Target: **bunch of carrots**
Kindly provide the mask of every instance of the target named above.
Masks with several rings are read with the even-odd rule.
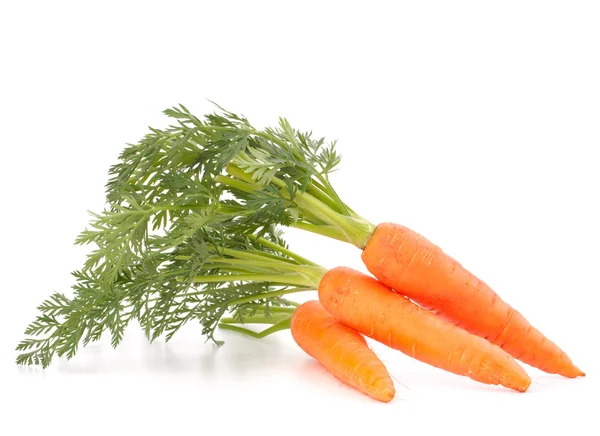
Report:
[[[138,319],[151,341],[165,333],[167,340],[185,323],[197,319],[204,334],[212,340],[217,326],[259,338],[289,328],[297,345],[345,383],[382,402],[391,401],[396,392],[385,366],[366,343],[366,336],[428,364],[485,384],[501,385],[524,393],[532,381],[516,359],[549,373],[570,377],[585,375],[560,348],[529,323],[523,315],[500,298],[490,287],[426,238],[400,224],[384,223],[374,226],[343,202],[329,181],[329,174],[341,163],[334,144],[294,129],[282,118],[276,128],[255,129],[246,118],[217,107],[219,111],[198,119],[182,105],[164,112],[176,122],[164,130],[154,129],[139,142],[127,147],[111,170],[107,190],[107,210],[94,216],[90,230],[84,230],[76,242],[96,245],[81,271],[74,273],[77,280],[73,299],[57,293],[39,307],[41,313],[25,332],[30,337],[19,343],[17,363],[49,365],[53,355],[72,357],[80,345],[99,339],[103,331],[109,330],[115,347],[131,319]],[[362,260],[372,276],[344,267],[324,268],[290,250],[280,234],[284,227],[293,227],[350,243],[362,251]],[[318,290],[318,298],[299,305],[286,298],[290,293]],[[271,325],[258,333],[243,326],[251,323]]]

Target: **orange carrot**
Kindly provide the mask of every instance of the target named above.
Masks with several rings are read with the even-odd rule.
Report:
[[[420,307],[406,298],[395,293],[389,288],[371,277],[346,267],[337,267],[327,272],[321,281],[319,287],[319,298],[323,306],[342,323],[372,338],[419,360],[439,368],[488,384],[497,384],[523,392],[529,387],[531,380],[527,374],[512,357],[498,347],[479,337],[448,323],[434,314]]]
[[[452,323],[497,345],[519,360],[549,373],[556,373],[568,377],[573,377],[585,375],[560,348],[531,325],[520,313],[505,302],[487,285],[468,271],[454,259],[421,235],[401,225],[385,223],[379,225],[362,253],[362,259],[368,269],[378,280],[426,308],[435,310],[440,316]]]
[[[308,354],[317,360],[340,380],[379,401],[388,402],[392,400],[395,394],[394,384],[384,365],[368,346],[363,336],[338,321],[322,307],[319,301],[313,300],[302,304],[295,310],[291,323],[291,333],[297,344]]]

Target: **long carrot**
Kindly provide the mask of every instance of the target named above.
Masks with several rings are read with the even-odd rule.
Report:
[[[319,298],[324,307],[344,324],[388,346],[429,364],[486,384],[497,384],[523,392],[529,387],[531,380],[524,370],[503,350],[483,339],[448,323],[402,296],[395,293],[381,283],[371,277],[346,267],[337,267],[327,272],[320,282],[319,289]]]
[[[362,253],[362,258],[369,271],[381,282],[412,299],[428,309],[433,309],[442,317],[452,323],[497,345],[519,360],[544,371],[570,377],[585,375],[560,348],[531,325],[520,313],[505,302],[487,285],[468,271],[459,263],[421,235],[401,225],[386,223],[379,225]]]
[[[322,307],[319,301],[312,300],[302,304],[295,310],[291,323],[291,334],[298,345],[308,354],[317,360],[328,370],[340,380],[375,399],[384,402],[389,402],[394,398],[395,392],[394,384],[382,362],[368,346],[363,336],[338,321]]]

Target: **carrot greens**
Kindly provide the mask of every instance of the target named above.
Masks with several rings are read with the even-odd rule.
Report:
[[[118,203],[125,200],[132,190],[150,203],[162,197],[163,178],[177,173],[184,178],[193,176],[198,178],[204,189],[213,190],[220,188],[231,192],[239,200],[243,213],[254,226],[278,224],[297,227],[347,242],[363,248],[375,229],[374,225],[358,215],[343,202],[329,181],[329,176],[341,161],[334,142],[326,144],[324,138],[316,139],[310,134],[294,129],[286,119],[280,118],[278,127],[259,130],[252,126],[246,118],[220,108],[218,113],[208,114],[202,119],[195,116],[182,105],[165,111],[166,115],[175,120],[175,124],[164,130],[155,129],[139,143],[128,147],[121,155],[121,162],[111,168],[111,179],[107,186],[109,199]]]
[[[115,348],[121,341],[126,327],[136,319],[150,340],[164,336],[167,341],[187,322],[197,321],[207,339],[219,343],[214,335],[217,326],[259,338],[288,327],[294,303],[285,298],[288,294],[316,289],[325,269],[292,252],[279,234],[278,226],[295,226],[363,246],[374,231],[374,226],[354,213],[339,197],[329,181],[329,175],[341,161],[334,144],[294,129],[283,117],[276,128],[256,129],[245,118],[222,109],[201,119],[194,116],[183,105],[164,111],[175,123],[164,129],[153,129],[137,143],[127,145],[109,171],[105,211],[92,214],[90,225],[76,238],[76,244],[93,246],[82,268],[74,273],[73,297],[56,292],[38,307],[40,314],[25,330],[26,338],[18,346],[17,363],[49,365],[54,356],[74,357],[80,346],[100,339],[107,331]],[[237,324],[259,323],[272,325],[259,334]]]
[[[77,242],[95,243],[98,248],[91,253],[83,269],[75,272],[74,296],[70,298],[60,293],[55,293],[38,307],[41,313],[26,329],[27,338],[16,347],[21,352],[16,361],[20,364],[40,364],[47,368],[55,355],[73,358],[80,345],[99,340],[105,331],[110,332],[113,348],[121,342],[125,328],[133,319],[137,320],[151,341],[163,335],[168,342],[184,324],[196,320],[209,340],[220,343],[214,336],[217,325],[259,338],[288,327],[295,303],[284,298],[289,294],[316,289],[325,269],[290,251],[278,233],[271,227],[262,229],[260,237],[253,233],[243,234],[235,221],[239,216],[229,214],[232,202],[227,206],[219,203],[178,209],[163,234],[154,234],[147,229],[152,226],[151,219],[164,208],[131,204],[97,215],[91,230],[84,231]],[[273,325],[260,333],[233,324],[259,322]]]

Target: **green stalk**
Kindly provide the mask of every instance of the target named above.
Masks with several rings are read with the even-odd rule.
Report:
[[[231,163],[225,168],[228,174],[245,182],[253,185],[258,189],[262,189],[262,186],[256,183],[250,174],[242,170],[242,169]]]
[[[269,259],[294,265],[298,265],[299,263],[293,259],[289,258],[282,257],[275,254],[263,252],[253,252],[249,250],[241,251],[242,254],[231,255],[232,257],[248,259],[255,259],[260,260]],[[229,254],[226,251],[225,254]]]
[[[270,248],[290,257],[291,258],[298,261],[300,263],[305,265],[309,265],[321,268],[320,265],[317,264],[297,254],[286,248],[267,240],[263,238],[258,238],[254,235],[249,235],[250,240],[258,241],[260,244]]]
[[[291,328],[291,318],[288,318],[258,333],[248,329],[234,325],[226,323],[219,323],[218,325],[221,329],[233,331],[252,337],[256,339],[260,339],[277,332],[283,330]]]
[[[288,251],[288,253],[284,253],[282,254],[294,255],[297,259],[281,257],[274,254],[259,251],[241,250],[235,250],[226,248],[222,250],[223,254],[242,259],[250,259],[261,260],[270,259],[274,261],[290,263],[296,265],[303,262],[302,260],[298,261],[298,259],[304,259],[299,256],[295,255],[295,253]],[[319,266],[305,259],[305,264]],[[253,238],[254,235],[248,235],[249,239],[256,241],[255,237]],[[265,240],[262,237],[261,240]]]
[[[286,307],[270,306],[269,311],[275,314],[276,313],[283,313],[292,314],[295,310],[298,305],[297,302],[295,307]],[[258,308],[257,311],[260,312],[264,312],[264,308]]]
[[[257,185],[233,178],[220,175],[215,177],[215,181],[222,184],[239,190],[245,192],[253,192],[261,189],[261,187]]]
[[[339,209],[339,207],[335,200],[330,197],[318,184],[311,181],[307,186],[306,191],[318,199],[337,212],[342,213],[343,211]]]
[[[289,263],[272,260],[263,260],[235,259],[222,257],[220,258],[211,258],[209,262],[211,266],[216,266],[218,267],[222,265],[228,266],[233,265],[233,266],[237,265],[241,268],[248,266],[249,267],[262,267],[265,269],[273,271],[276,270],[284,270],[301,273],[305,273],[309,269],[313,269],[318,273],[324,274],[323,270],[320,266],[291,264]]]
[[[333,239],[345,241],[345,234],[337,227],[311,224],[312,223],[297,221],[290,226],[296,228],[303,230],[313,233],[328,237]]]
[[[212,248],[221,253],[238,259],[261,260],[270,259],[276,261],[288,263],[295,265],[300,264],[292,259],[291,259],[264,252],[245,250],[235,250],[226,248],[218,247],[212,244],[207,244]],[[193,257],[189,255],[179,255],[174,257],[177,260],[189,260]],[[310,262],[309,264],[319,266]]]
[[[238,305],[255,301],[258,299],[263,299],[279,297],[288,294],[314,290],[314,288],[291,287],[281,290],[258,294],[240,298],[229,302],[230,306]]]
[[[289,294],[309,291],[313,291],[315,288],[301,287],[290,287],[278,290],[244,297],[228,302],[230,306],[252,302],[257,300],[281,297],[281,296]],[[185,297],[205,295],[214,291],[210,290],[201,291],[187,292],[183,294],[177,295],[177,297]],[[298,305],[297,303],[285,300],[288,303],[294,306]],[[156,297],[148,300],[149,301],[156,301],[160,298]]]
[[[351,243],[362,250],[365,247],[375,230],[375,226],[363,218],[356,218],[352,216],[339,214],[311,195],[306,193],[299,193],[294,197],[294,201],[299,208],[303,210],[308,210],[315,214],[319,215],[322,220],[330,225],[339,227],[343,237],[337,238],[343,241]]]
[[[293,272],[295,273],[275,274],[235,274],[222,276],[206,275],[198,275],[193,278],[193,282],[198,283],[222,283],[242,281],[267,282],[282,285],[292,285],[308,287],[314,289],[318,288],[320,277],[313,275],[311,278],[311,274]]]
[[[231,324],[275,324],[284,319],[289,318],[290,313],[274,313],[268,317],[264,315],[257,315],[245,317],[242,321],[232,317],[224,317],[220,319],[220,323]]]
[[[232,188],[248,193],[252,193],[257,191],[261,191],[263,187],[254,183],[249,175],[235,166],[229,165],[226,170],[233,176],[241,175],[244,179],[240,180],[233,178],[220,175],[215,177],[215,180],[219,183]],[[289,194],[283,182],[277,179],[273,179],[272,181],[280,190],[282,195],[289,199]],[[318,215],[317,215],[308,209],[303,209],[302,211],[306,218],[318,222],[322,222]]]
[[[251,235],[250,239],[265,247],[270,248],[292,258],[296,262],[288,262],[285,258],[272,255],[268,256],[258,250],[255,252],[210,246],[216,251],[223,255],[232,257],[210,256],[204,261],[203,268],[207,270],[216,269],[224,273],[234,273],[230,275],[199,275],[193,278],[193,282],[206,283],[219,283],[239,281],[251,281],[270,282],[298,286],[317,288],[321,279],[327,270],[315,263],[310,261],[282,246],[268,240]],[[189,260],[191,256],[181,256],[175,256],[175,260]],[[177,280],[184,281],[184,277],[178,277]]]
[[[323,226],[324,222],[326,226],[338,228],[338,232],[327,231],[322,233],[313,227],[304,228],[319,234],[326,235],[342,241],[351,243],[361,249],[365,247],[375,230],[375,226],[363,218],[359,217],[352,211],[348,210],[344,213],[337,212],[338,206],[333,207],[307,192],[296,192],[292,200],[295,205],[300,209],[313,226]],[[238,189],[244,188],[250,192],[262,189],[252,178],[252,176],[233,164],[226,166],[226,170],[232,177],[240,179],[236,182],[230,179],[225,182],[229,185]],[[270,182],[281,190],[284,195],[289,196],[285,182],[275,177]],[[325,179],[320,182],[326,183],[325,188],[334,193],[339,204],[343,204],[331,186]],[[225,179],[221,177],[219,181]]]

